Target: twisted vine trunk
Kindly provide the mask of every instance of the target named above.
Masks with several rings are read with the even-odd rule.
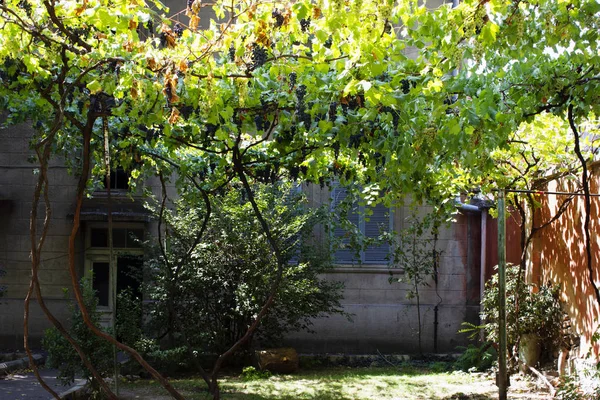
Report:
[[[29,316],[31,296],[34,292],[40,307],[45,315],[64,338],[70,343],[92,375],[99,383],[102,389],[110,400],[117,398],[106,384],[79,345],[47,307],[43,298],[38,278],[38,274],[41,257],[41,253],[49,227],[51,212],[49,196],[49,187],[47,175],[48,166],[54,135],[58,129],[61,117],[58,113],[52,133],[39,145],[43,146],[42,152],[39,146],[36,150],[40,165],[40,170],[34,191],[30,219],[31,263],[32,263],[30,285],[24,303],[24,346],[30,362],[30,366],[41,386],[56,399],[60,399],[59,395],[45,383],[39,372],[29,345]],[[42,192],[44,197],[45,211],[45,217],[41,235],[37,238],[37,214]]]
[[[568,118],[569,124],[574,136],[574,150],[582,166],[582,185],[584,193],[585,214],[584,227],[586,254],[587,270],[588,270],[590,283],[594,291],[597,303],[600,307],[600,292],[595,282],[594,277],[593,259],[592,255],[590,227],[591,211],[591,199],[589,187],[589,178],[586,159],[583,156],[580,146],[579,132],[575,124],[573,113],[573,104],[571,103],[568,107]]]
[[[93,128],[97,115],[90,111],[88,115],[87,123],[82,130],[83,136],[83,164],[81,170],[81,175],[78,183],[76,195],[76,203],[72,228],[69,240],[68,262],[71,282],[76,300],[85,324],[95,335],[104,339],[118,348],[128,353],[166,389],[170,393],[172,397],[178,400],[184,400],[184,398],[162,375],[146,362],[140,354],[134,349],[120,342],[95,326],[85,305],[83,300],[83,296],[80,289],[77,275],[75,257],[75,246],[80,223],[80,215],[85,191],[89,177],[90,163],[90,155],[91,139]]]

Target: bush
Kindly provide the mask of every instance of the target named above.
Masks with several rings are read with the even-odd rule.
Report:
[[[135,296],[131,288],[128,288],[117,294],[117,311],[115,325],[118,340],[129,346],[136,347],[139,341],[144,339],[144,336],[142,326],[142,304],[141,300]]]
[[[85,366],[75,350],[56,328],[46,330],[42,345],[48,354],[46,362],[46,367],[58,369],[58,379],[64,386],[74,382],[76,376],[81,376],[91,383],[92,392],[98,394],[99,387],[89,370]],[[68,332],[78,344],[102,377],[107,376],[113,372],[113,346],[105,340],[95,335],[86,325],[77,304],[71,303],[71,326]],[[100,319],[100,314],[97,310],[97,299],[91,284],[91,280],[83,278],[81,284],[82,294],[92,322],[98,327]]]
[[[460,357],[455,361],[454,366],[455,368],[466,372],[475,371],[485,371],[491,368],[497,358],[496,350],[488,342],[478,346],[471,344],[467,347],[461,347],[460,349],[464,350]]]
[[[205,210],[194,206],[183,195],[173,211],[165,210],[166,238],[166,255],[157,247],[150,249],[153,255],[145,265],[154,280],[145,285],[145,292],[150,300],[149,322],[163,345],[172,348],[188,345],[201,354],[220,354],[242,337],[267,299],[277,268],[277,261],[243,189],[236,187],[231,187],[213,199],[211,219],[201,240],[197,241]],[[286,263],[275,302],[252,339],[259,339],[262,345],[274,345],[290,330],[310,330],[312,318],[333,313],[343,313],[340,304],[342,284],[336,282],[326,281],[319,276],[330,268],[330,251],[308,242],[318,224],[326,225],[327,210],[308,208],[303,193],[294,193],[290,184],[254,185],[256,200],[281,249]]]
[[[535,333],[547,350],[551,350],[558,342],[564,314],[559,303],[557,286],[541,286],[537,292],[533,293],[533,285],[529,285],[524,282],[524,271],[519,275],[519,265],[508,265],[506,269],[506,314],[507,346],[510,352],[513,348],[522,334]],[[498,277],[496,273],[486,285],[486,289],[482,301],[482,309],[481,318],[485,322],[483,326],[488,340],[498,343]],[[519,304],[517,313],[517,299]]]
[[[241,376],[242,380],[247,381],[267,379],[271,377],[271,375],[272,375],[270,371],[261,371],[252,366],[248,366],[243,368]]]

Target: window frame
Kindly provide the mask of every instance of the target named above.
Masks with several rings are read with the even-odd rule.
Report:
[[[388,265],[390,261],[382,260],[375,260],[371,261],[366,259],[366,251],[361,249],[358,253],[359,255],[359,261],[353,255],[353,261],[350,263],[346,261],[338,261],[336,255],[337,251],[333,252],[333,264],[340,267],[349,266],[363,265],[371,267],[379,267]],[[358,218],[358,223],[357,227],[359,232],[366,237],[368,237],[366,231],[366,217],[364,211],[368,206],[361,205],[354,202],[352,207],[356,206]],[[333,213],[337,204],[336,197],[336,192],[341,189],[345,191],[347,190],[336,182],[330,187],[330,209]],[[393,232],[395,225],[395,209],[391,207],[384,207],[387,209],[388,217],[388,225],[389,232]],[[330,240],[334,240],[336,237],[334,229],[330,229]],[[392,250],[390,245],[390,252]]]
[[[144,257],[144,252],[142,247],[113,247],[112,260],[110,256],[110,247],[91,247],[91,235],[92,229],[108,229],[108,222],[89,222],[85,224],[84,239],[85,248],[84,253],[84,276],[93,283],[93,269],[94,263],[99,263],[104,262],[109,264],[108,306],[102,306],[98,305],[97,310],[101,312],[101,324],[106,324],[110,322],[111,316],[114,309],[113,298],[112,294],[114,290],[113,286],[116,282],[118,272],[117,267],[118,258],[124,256],[135,256]],[[113,222],[113,229],[123,229],[142,230],[145,238],[147,233],[146,224],[142,223],[124,222]]]

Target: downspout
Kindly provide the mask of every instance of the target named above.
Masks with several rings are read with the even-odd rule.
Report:
[[[484,296],[485,289],[486,269],[486,265],[487,261],[486,257],[487,241],[487,226],[488,212],[486,208],[481,208],[481,254],[480,259],[481,263],[480,270],[480,314],[483,309],[482,303]],[[482,343],[485,341],[485,330],[481,328],[480,333],[480,339]],[[480,322],[483,324],[483,321]]]
[[[487,209],[483,208],[481,210],[481,254],[480,258],[481,262],[480,275],[480,300],[482,300],[484,295],[485,288],[486,268],[486,262],[487,264],[486,255],[487,229],[487,221],[488,213]]]

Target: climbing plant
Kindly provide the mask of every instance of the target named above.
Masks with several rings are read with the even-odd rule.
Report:
[[[8,123],[29,122],[37,131],[30,142],[39,164],[31,217],[36,222],[40,203],[47,206],[40,217],[51,213],[48,161],[61,154],[70,169],[79,176],[72,232],[69,243],[69,262],[73,291],[89,329],[137,359],[176,399],[182,396],[133,349],[96,328],[87,312],[77,283],[75,248],[82,200],[110,169],[121,167],[131,171],[131,188],[145,176],[176,174],[180,195],[206,204],[204,220],[210,219],[210,195],[235,182],[243,187],[274,254],[277,271],[271,285],[272,292],[251,326],[254,330],[273,303],[285,264],[271,227],[256,203],[251,183],[276,181],[280,176],[319,184],[336,177],[342,185],[352,181],[362,186],[364,201],[394,203],[410,192],[416,202],[428,202],[437,209],[452,210],[454,194],[480,185],[484,191],[497,185],[492,151],[511,146],[510,135],[522,123],[546,112],[568,120],[575,138],[581,137],[576,125],[598,111],[598,2],[594,1],[466,1],[454,8],[447,4],[434,10],[415,0],[302,1],[270,3],[240,0],[188,1],[185,10],[167,10],[158,2],[115,0],[56,1],[52,0],[4,0],[0,1],[0,105]],[[37,278],[40,257],[50,218],[40,227],[31,223],[32,278],[26,304],[33,295],[64,337],[70,336],[45,306]],[[204,7],[215,13],[209,24],[200,26]],[[576,141],[578,159],[586,162]],[[177,23],[169,15],[186,16]],[[86,362],[86,354],[79,348],[78,355]],[[239,341],[226,356],[242,346]],[[101,388],[114,399],[106,384]]]

